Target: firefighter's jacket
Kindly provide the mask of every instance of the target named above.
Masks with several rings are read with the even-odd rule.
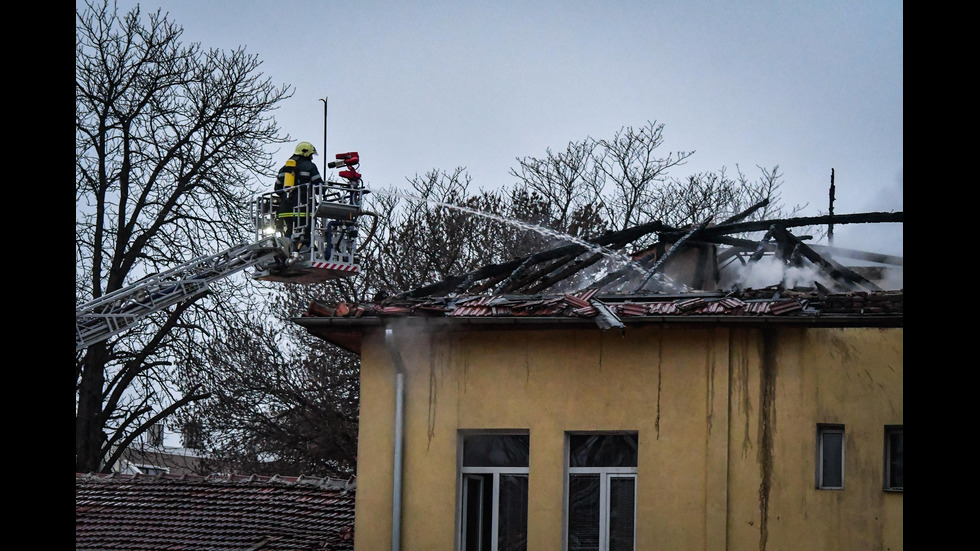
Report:
[[[279,196],[279,203],[278,214],[280,218],[293,216],[294,208],[298,205],[306,204],[310,199],[313,185],[321,183],[323,179],[311,157],[294,154],[289,159],[295,162],[295,168],[284,164],[280,169],[276,180],[274,189]],[[294,170],[294,185],[291,191],[285,184],[287,179],[286,175],[289,170]],[[302,211],[298,216],[303,216]]]

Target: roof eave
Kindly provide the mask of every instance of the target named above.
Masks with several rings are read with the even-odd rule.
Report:
[[[529,329],[544,329],[590,327],[599,329],[594,318],[586,317],[546,316],[464,316],[442,317],[420,316],[378,317],[345,318],[341,317],[316,317],[306,316],[291,318],[293,322],[305,328],[313,335],[356,354],[360,354],[361,337],[366,329],[403,321],[427,323],[436,322],[444,326],[474,326],[499,329],[518,327]],[[905,321],[902,314],[865,314],[776,316],[756,315],[751,316],[711,315],[681,316],[673,315],[651,316],[634,316],[619,318],[626,327],[654,324],[667,325],[704,325],[749,327],[754,326],[763,327],[786,326],[856,328],[902,328]]]

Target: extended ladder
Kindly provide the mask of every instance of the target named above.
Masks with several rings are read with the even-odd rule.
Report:
[[[149,276],[133,284],[93,300],[76,308],[76,352],[121,332],[152,313],[194,297],[206,291],[210,283],[266,261],[285,260],[286,251],[275,238],[266,238],[255,243],[236,246],[216,254],[200,257],[166,272]]]

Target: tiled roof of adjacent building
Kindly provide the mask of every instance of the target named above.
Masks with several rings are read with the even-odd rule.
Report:
[[[76,551],[94,550],[269,551],[290,551],[309,550],[328,551],[353,549],[355,481],[313,477],[284,477],[221,475],[202,476],[93,474],[76,474]]]

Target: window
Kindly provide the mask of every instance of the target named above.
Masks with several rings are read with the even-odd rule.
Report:
[[[638,438],[636,433],[616,434],[592,434],[568,434],[566,439],[567,455],[567,514],[566,547],[568,551],[634,551]]]
[[[844,426],[835,424],[817,424],[817,470],[816,474],[817,480],[816,485],[817,489],[844,489]]]
[[[903,474],[904,470],[903,449],[903,425],[886,425],[884,433],[884,489],[888,491],[903,491]]]
[[[196,449],[199,450],[204,448],[203,441],[203,425],[201,421],[195,419],[195,420],[184,421],[182,433],[182,444],[184,448]]]
[[[529,436],[525,434],[464,434],[461,439],[462,443],[460,489],[460,526],[459,539],[462,551],[524,551],[527,546],[528,485],[529,461]]]
[[[164,423],[155,423],[148,427],[146,439],[147,446],[162,447],[164,443]]]
[[[143,464],[136,464],[135,467],[139,473],[150,475],[154,475],[169,474],[170,470],[169,467],[162,467],[153,465]]]

